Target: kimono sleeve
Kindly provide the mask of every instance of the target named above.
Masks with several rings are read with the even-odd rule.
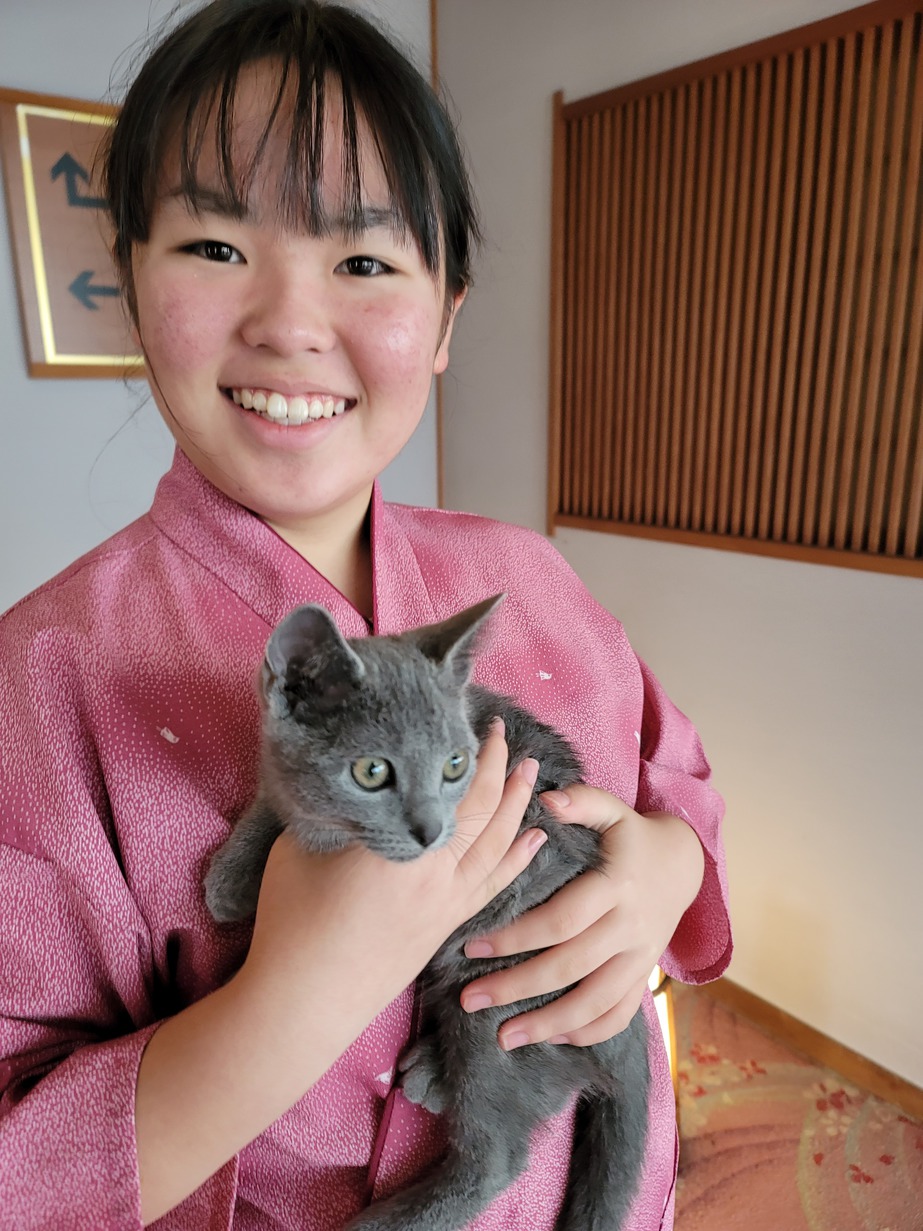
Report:
[[[104,785],[80,700],[80,672],[51,635],[35,635],[26,646],[7,620],[0,636],[0,1039],[0,1231],[134,1231],[142,1226],[134,1118],[137,1075],[144,1049],[159,1023],[157,983],[147,925],[134,899],[111,834]],[[214,1229],[230,1226],[237,1166],[232,1162],[158,1225],[164,1228]]]
[[[720,830],[724,809],[721,797],[710,784],[710,769],[694,727],[671,701],[647,666],[640,661],[644,692],[639,782],[635,809],[642,813],[661,811],[682,817],[693,828],[701,842],[705,857],[705,872],[699,893],[684,915],[660,963],[667,973],[688,983],[702,983],[719,977],[731,960],[732,944],[729,916],[725,856]]]
[[[81,917],[81,902],[63,875],[49,863],[0,842],[0,1114],[0,1173],[2,1177],[1,1231],[84,1231],[89,1227],[127,1231],[142,1227],[134,1125],[135,1088],[141,1056],[158,1023],[135,1029],[112,984],[107,982],[101,953]],[[158,1225],[165,1227],[227,1228],[236,1186],[236,1163],[231,1163]]]
[[[73,894],[51,863],[0,843],[0,882],[5,887],[0,902],[0,1173],[4,1177],[0,1227],[28,1231],[34,1228],[107,1226],[129,1229],[141,1226],[133,1118],[135,1080],[142,1052],[155,1026],[111,1038],[127,1025],[100,978],[99,954],[90,942]]]

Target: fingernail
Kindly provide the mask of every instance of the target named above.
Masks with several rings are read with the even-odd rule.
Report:
[[[570,1041],[569,1037],[565,1035],[559,1035],[548,1039],[547,1042],[554,1044],[568,1044]]]
[[[490,943],[485,940],[474,940],[466,944],[464,948],[465,955],[470,958],[484,958],[493,956],[494,951]]]
[[[562,791],[557,790],[553,790],[542,793],[541,799],[550,803],[554,806],[560,808],[565,808],[569,806],[571,801],[568,795]]]
[[[539,849],[547,840],[547,835],[542,829],[535,829],[530,832],[528,839],[528,852],[533,853]]]
[[[503,1050],[509,1051],[530,1043],[530,1037],[524,1032],[520,1031],[516,1031],[503,1036],[500,1041]]]
[[[495,716],[490,723],[490,732],[494,734],[505,734],[505,723],[502,717],[499,716]]]
[[[530,787],[534,787],[537,779],[539,764],[537,760],[533,758],[525,758],[521,764],[521,772]]]
[[[482,992],[473,993],[463,998],[462,1003],[462,1007],[465,1012],[474,1012],[491,1006],[493,1002],[490,996]]]

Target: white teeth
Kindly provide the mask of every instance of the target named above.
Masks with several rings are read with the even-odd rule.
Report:
[[[289,401],[288,408],[288,419],[289,423],[297,425],[304,423],[309,418],[309,410],[307,400],[301,397],[294,397]]]
[[[346,412],[346,399],[336,399],[330,396],[315,395],[309,398],[299,395],[289,399],[280,393],[244,388],[233,388],[230,393],[235,403],[252,410],[276,423],[296,426],[311,421],[339,416]]]

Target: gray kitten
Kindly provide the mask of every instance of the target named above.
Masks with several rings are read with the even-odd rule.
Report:
[[[471,960],[462,953],[466,941],[499,928],[545,900],[576,875],[599,864],[597,833],[551,819],[537,794],[577,782],[583,771],[565,738],[507,699],[469,683],[476,633],[500,599],[493,597],[443,622],[395,636],[344,640],[326,610],[316,606],[299,607],[279,625],[268,643],[262,677],[265,711],[261,780],[257,798],[213,859],[205,881],[207,905],[217,920],[242,919],[255,911],[263,868],[274,839],[288,825],[305,848],[327,852],[359,841],[391,861],[412,860],[451,841],[455,830],[455,810],[473,775],[477,753],[494,715],[504,718],[511,769],[529,755],[539,760],[539,777],[521,828],[541,827],[549,838],[516,880],[448,939],[422,973],[425,1032],[400,1062],[405,1096],[448,1119],[450,1146],[443,1164],[409,1188],[370,1207],[349,1224],[349,1231],[460,1231],[513,1182],[527,1164],[531,1131],[579,1095],[572,1169],[556,1231],[619,1231],[633,1198],[644,1156],[649,1079],[646,1024],[642,1012],[615,1038],[588,1048],[540,1043],[505,1053],[496,1043],[503,1020],[551,1001],[561,992],[466,1015],[459,1005],[460,990],[472,979],[523,960],[523,956]]]

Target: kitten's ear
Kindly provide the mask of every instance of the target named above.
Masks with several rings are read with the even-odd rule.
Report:
[[[298,701],[307,701],[317,708],[330,708],[339,704],[353,692],[365,673],[364,665],[345,640],[327,610],[314,604],[295,608],[276,628],[267,645],[262,672],[262,689],[267,704],[274,716],[283,716],[293,710]]]
[[[471,670],[471,662],[478,635],[484,623],[505,598],[507,594],[501,593],[474,605],[439,623],[422,627],[406,634],[428,658],[450,669],[457,683],[462,684],[466,682]]]

